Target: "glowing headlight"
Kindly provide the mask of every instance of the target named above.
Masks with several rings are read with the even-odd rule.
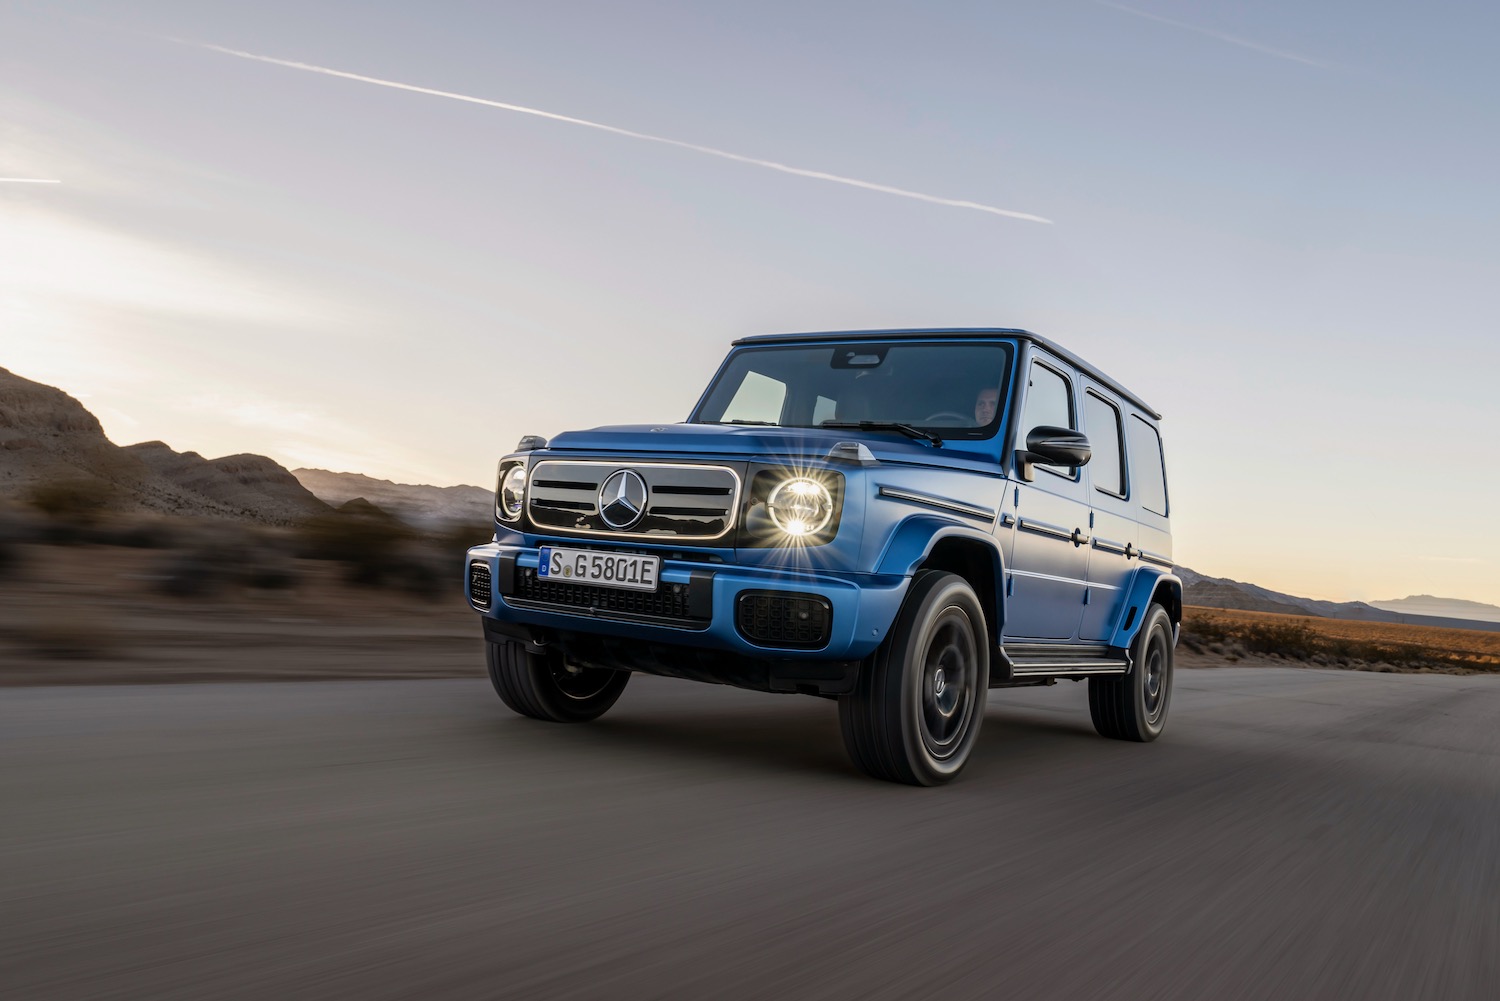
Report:
[[[527,475],[525,465],[518,464],[511,467],[503,476],[498,493],[498,509],[500,517],[507,521],[519,520],[523,507]]]
[[[798,537],[816,533],[828,525],[833,515],[833,502],[829,491],[824,485],[813,479],[799,477],[784,481],[775,487],[767,502],[767,509],[776,527],[789,536]]]

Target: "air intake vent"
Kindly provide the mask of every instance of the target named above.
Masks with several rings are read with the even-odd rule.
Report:
[[[514,591],[504,595],[508,604],[571,613],[634,621],[650,622],[695,629],[705,629],[711,620],[712,574],[694,572],[691,584],[663,583],[656,592],[637,591],[560,582],[539,577],[534,568],[516,567],[514,575]]]
[[[812,649],[825,646],[830,638],[832,613],[830,603],[821,596],[768,591],[741,592],[737,602],[737,628],[749,642],[763,646]]]
[[[468,578],[470,597],[474,605],[482,609],[489,609],[492,604],[493,596],[492,577],[490,568],[487,563],[476,561],[469,564],[469,574]]]

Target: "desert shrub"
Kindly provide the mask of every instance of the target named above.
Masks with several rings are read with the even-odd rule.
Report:
[[[245,586],[265,590],[285,590],[296,586],[300,578],[294,563],[290,559],[261,557],[263,558],[248,562],[242,567],[241,578]]]
[[[14,572],[19,565],[21,558],[19,543],[22,537],[16,518],[8,511],[0,508],[0,579]]]
[[[300,575],[287,540],[273,531],[228,523],[205,522],[178,526],[174,536],[180,540],[180,547],[166,553],[155,563],[151,576],[158,592],[175,597],[211,597],[230,587],[246,587],[271,590],[292,588],[298,583]]]
[[[181,527],[160,519],[151,519],[126,522],[107,527],[98,533],[99,540],[105,544],[129,548],[150,549],[169,549],[182,545],[183,531]]]
[[[25,497],[30,506],[54,519],[87,526],[97,521],[115,498],[117,491],[113,485],[102,480],[78,478],[54,481],[33,486]]]
[[[399,522],[362,515],[348,515],[332,514],[309,519],[298,525],[294,538],[296,554],[306,558],[350,562],[357,562],[388,555],[412,533]]]
[[[448,559],[446,553],[440,551],[412,549],[402,553],[391,565],[387,583],[405,594],[428,600],[437,600],[452,593],[457,586],[458,574],[456,560]]]
[[[226,562],[221,553],[215,550],[194,549],[173,552],[157,564],[151,576],[156,590],[165,595],[180,598],[199,598],[210,597],[222,592],[231,581],[230,565]]]
[[[293,536],[293,551],[303,558],[332,561],[343,564],[345,580],[358,586],[379,587],[398,579],[396,572],[403,560],[403,551],[415,534],[401,522],[388,516],[357,513],[337,513],[310,519],[299,525]]]

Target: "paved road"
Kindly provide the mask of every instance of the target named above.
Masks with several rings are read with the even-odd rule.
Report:
[[[1500,679],[1227,669],[1181,672],[1168,736],[1144,747],[1094,737],[1081,686],[994,694],[977,757],[960,782],[932,791],[861,779],[844,761],[833,704],[638,677],[611,715],[587,728],[548,726],[508,716],[482,680],[13,690],[0,692],[0,993],[9,998],[671,998],[1500,998]]]

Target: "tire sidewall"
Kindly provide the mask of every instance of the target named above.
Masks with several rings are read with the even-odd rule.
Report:
[[[1130,697],[1138,731],[1145,740],[1153,740],[1161,734],[1169,716],[1175,673],[1171,621],[1166,609],[1154,603],[1148,610],[1147,615],[1137,636],[1132,653],[1133,659],[1130,682]],[[1155,644],[1160,644],[1162,659],[1162,699],[1159,712],[1153,721],[1147,707],[1147,666]]]
[[[612,676],[597,690],[581,698],[571,696],[560,687],[552,672],[557,653],[539,654],[528,652],[519,642],[488,643],[487,658],[489,676],[496,691],[505,705],[518,714],[540,720],[566,723],[587,722],[600,716],[616,702],[629,680],[629,671],[609,672]]]
[[[987,697],[989,673],[988,633],[983,610],[970,584],[959,575],[944,572],[919,580],[909,616],[905,610],[890,653],[888,681],[899,704],[900,732],[908,764],[921,784],[932,785],[948,781],[963,768],[979,736]],[[925,656],[936,635],[946,623],[967,621],[975,653],[976,673],[967,708],[969,720],[952,753],[943,759],[933,755],[921,733]]]

